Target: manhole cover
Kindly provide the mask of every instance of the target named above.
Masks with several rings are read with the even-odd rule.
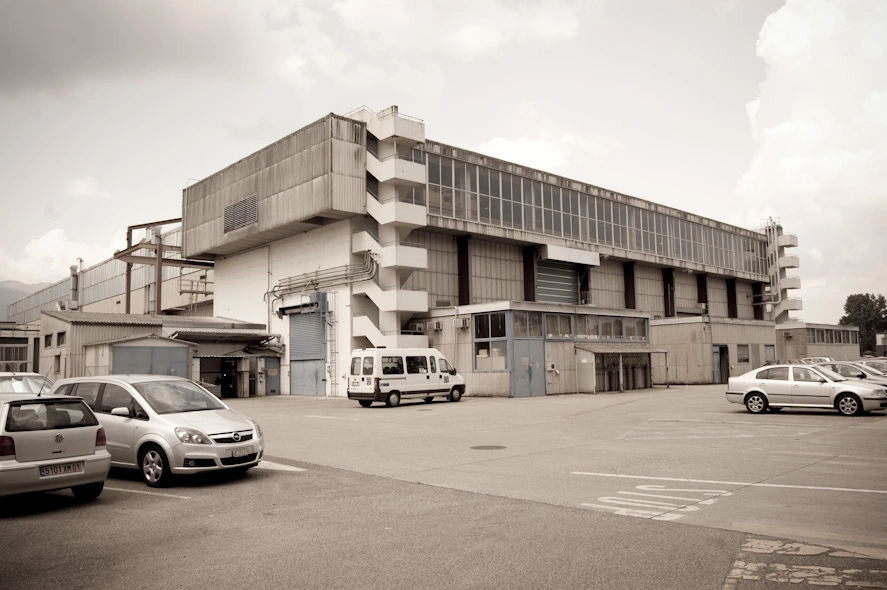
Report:
[[[469,447],[473,450],[498,450],[505,449],[505,446],[497,445],[482,445],[478,446]]]

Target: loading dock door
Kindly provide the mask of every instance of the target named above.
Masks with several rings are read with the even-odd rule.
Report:
[[[189,352],[187,346],[163,346],[159,347],[143,346],[113,346],[113,357],[112,374],[141,374],[172,375],[189,378]]]
[[[325,382],[324,328],[322,315],[317,312],[312,313],[296,314],[289,315],[290,331],[290,395],[321,396],[326,395]]]

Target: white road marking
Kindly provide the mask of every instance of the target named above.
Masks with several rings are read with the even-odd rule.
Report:
[[[305,469],[287,465],[272,462],[263,460],[254,468],[260,469],[264,469],[280,471],[295,472],[300,472],[305,471]]]
[[[758,483],[750,482],[740,482],[676,478],[630,475],[587,472],[570,472],[574,475],[578,475],[619,478],[682,482],[740,486],[743,487],[762,487],[777,488],[798,489],[818,491],[833,491],[862,493],[887,494],[887,490],[878,490],[815,486]]]
[[[130,493],[149,495],[173,498],[188,500],[192,498],[190,496],[186,496],[164,493],[152,492],[141,490],[136,490],[119,488],[107,487],[102,488],[107,491],[114,491]]]

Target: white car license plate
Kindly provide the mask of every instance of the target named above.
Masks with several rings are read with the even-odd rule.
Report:
[[[232,457],[242,457],[247,455],[251,453],[252,452],[252,448],[250,447],[248,448],[236,449],[232,451]]]
[[[41,466],[39,469],[40,477],[52,476],[73,473],[83,473],[83,462],[74,462],[76,463],[59,464],[55,465]]]

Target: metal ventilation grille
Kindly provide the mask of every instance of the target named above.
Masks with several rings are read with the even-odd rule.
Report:
[[[224,232],[226,233],[245,226],[257,222],[257,195],[253,195],[249,197],[226,207],[224,211]]]

